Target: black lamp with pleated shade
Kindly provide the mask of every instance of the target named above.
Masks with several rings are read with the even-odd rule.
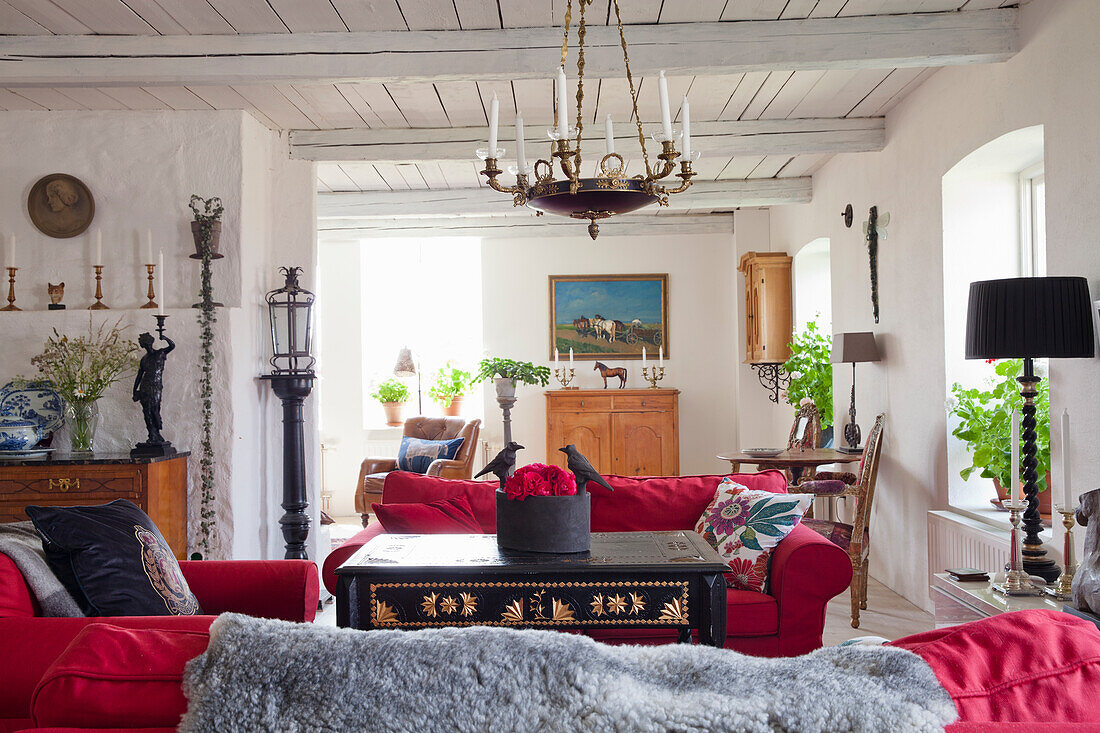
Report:
[[[1038,506],[1036,426],[1034,402],[1040,377],[1035,376],[1033,360],[1037,358],[1092,358],[1095,353],[1092,310],[1087,279],[1081,277],[1030,277],[971,282],[966,327],[965,356],[969,359],[1023,358],[1024,370],[1019,380],[1024,401],[1021,421],[1023,446],[1021,463],[1027,509],[1024,514],[1024,570],[1052,582],[1059,576],[1059,568],[1046,557],[1039,534],[1043,528]]]

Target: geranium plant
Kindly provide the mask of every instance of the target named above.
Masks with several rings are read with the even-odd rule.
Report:
[[[479,362],[479,370],[476,376],[477,381],[487,381],[498,377],[512,380],[514,384],[525,384],[544,387],[548,385],[550,376],[550,368],[545,366],[537,366],[531,362],[495,357],[487,357]]]
[[[964,442],[971,456],[972,464],[959,473],[965,481],[977,470],[982,478],[995,479],[1005,489],[1011,488],[1011,417],[1014,410],[1022,412],[1023,398],[1020,393],[1021,386],[1017,379],[1023,372],[1023,361],[1019,359],[996,361],[994,376],[987,379],[985,388],[964,388],[957,382],[952,385],[952,397],[948,411],[959,419],[959,423],[952,431],[953,435]],[[1039,491],[1046,489],[1046,475],[1050,469],[1049,381],[1045,379],[1039,383],[1036,400],[1037,467]]]
[[[391,378],[381,382],[371,394],[371,398],[383,403],[389,403],[404,402],[408,400],[410,392],[408,386],[396,378]]]
[[[433,400],[445,407],[450,407],[453,400],[466,394],[473,382],[473,375],[469,372],[454,367],[452,363],[448,361],[437,373],[435,380],[429,390],[429,394]]]
[[[820,332],[815,320],[810,320],[802,332],[795,335],[790,345],[790,356],[783,366],[791,378],[787,391],[787,401],[796,407],[800,406],[803,399],[809,398],[817,408],[822,428],[827,428],[833,424],[833,373],[830,357],[832,345],[831,335]]]
[[[575,478],[570,472],[558,466],[534,463],[519,468],[505,481],[504,491],[508,498],[514,500],[522,500],[529,496],[571,496],[577,494],[577,486]]]

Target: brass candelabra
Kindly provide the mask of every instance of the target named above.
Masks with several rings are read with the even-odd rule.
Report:
[[[653,367],[643,366],[642,371],[643,379],[650,384],[650,389],[658,389],[657,383],[664,378],[665,368],[662,366],[657,366]]]
[[[577,387],[569,387],[570,383],[575,379],[575,369],[571,367],[567,368],[563,367],[556,367],[554,370],[554,375],[561,385],[562,389],[577,389]]]
[[[147,296],[148,302],[140,307],[143,309],[148,309],[157,308],[158,304],[155,302],[154,279],[156,264],[145,264],[147,272],[148,284]]]
[[[96,288],[95,297],[96,302],[89,306],[89,310],[94,310],[109,309],[109,306],[102,303],[103,294],[101,285],[102,277],[103,265],[93,265],[95,273]]]
[[[16,299],[15,292],[15,281],[18,268],[14,267],[7,267],[9,282],[9,292],[7,297],[8,305],[0,309],[0,311],[21,311],[21,309],[14,304]]]
[[[1028,573],[1024,570],[1019,525],[1020,527],[1022,513],[1028,506],[1027,502],[1023,501],[1014,502],[1010,500],[1002,502],[1002,506],[1009,510],[1012,528],[1010,532],[1010,560],[1003,584],[996,584],[992,586],[995,591],[1011,596],[1029,596],[1042,595],[1043,591],[1038,588],[1031,582]]]

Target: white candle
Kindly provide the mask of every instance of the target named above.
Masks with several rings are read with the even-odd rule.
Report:
[[[1011,440],[1010,483],[1010,498],[1013,503],[1019,502],[1019,413],[1014,409],[1011,419]]]
[[[663,133],[666,139],[672,140],[672,129],[670,109],[669,105],[667,81],[663,69],[659,75],[659,96]]]
[[[642,346],[642,366],[644,367],[646,366],[647,354],[646,347]]]
[[[663,368],[663,345],[659,347],[659,366]]]
[[[1068,413],[1068,409],[1064,409],[1061,419],[1062,435],[1063,482],[1064,486],[1064,505],[1063,509],[1066,511],[1073,511],[1075,507],[1071,482],[1070,457],[1070,443],[1069,439],[1070,431],[1070,421]],[[1050,488],[1048,485],[1048,492]]]
[[[611,154],[615,153],[614,138],[612,118],[610,114],[607,114],[605,121],[605,135],[606,153]]]
[[[683,149],[682,160],[689,161],[691,157],[690,117],[690,111],[688,99],[685,94],[682,104]]]
[[[555,371],[558,369],[559,365],[559,350],[555,347],[554,353],[554,357]]]
[[[569,356],[570,366],[572,369],[574,362],[574,355],[573,348],[570,348],[569,352]]]
[[[152,253],[152,237],[151,230],[147,228],[146,233],[146,257],[145,264],[153,264]]]
[[[557,79],[558,132],[560,139],[564,140],[568,138],[568,125],[567,118],[568,114],[566,90],[567,81],[564,66],[559,67]]]
[[[102,233],[100,229],[96,229],[96,258],[93,264],[98,265],[103,265],[102,256]]]
[[[7,267],[12,268],[16,268],[16,235],[12,232],[9,237],[9,246]]]
[[[494,91],[490,106],[489,125],[489,135],[488,146],[490,158],[497,158],[496,154],[498,139],[498,126],[499,104],[498,97]]]
[[[526,174],[527,164],[525,153],[525,140],[523,127],[524,123],[522,116],[517,113],[515,122],[516,132],[517,158],[518,174]]]
[[[167,297],[166,289],[167,281],[164,270],[164,258],[163,249],[161,249],[159,253],[159,263],[158,270],[160,274],[161,284],[161,295],[158,307],[158,315],[164,315],[166,299]]]

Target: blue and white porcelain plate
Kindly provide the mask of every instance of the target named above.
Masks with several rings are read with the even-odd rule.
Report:
[[[42,382],[27,382],[23,383],[11,382],[0,388],[0,416],[15,417],[37,422],[42,432],[50,432],[58,430],[64,422],[64,402],[58,393]]]
[[[46,457],[55,449],[48,448],[46,449],[14,450],[0,450],[0,461],[5,460],[9,460],[35,458]]]

